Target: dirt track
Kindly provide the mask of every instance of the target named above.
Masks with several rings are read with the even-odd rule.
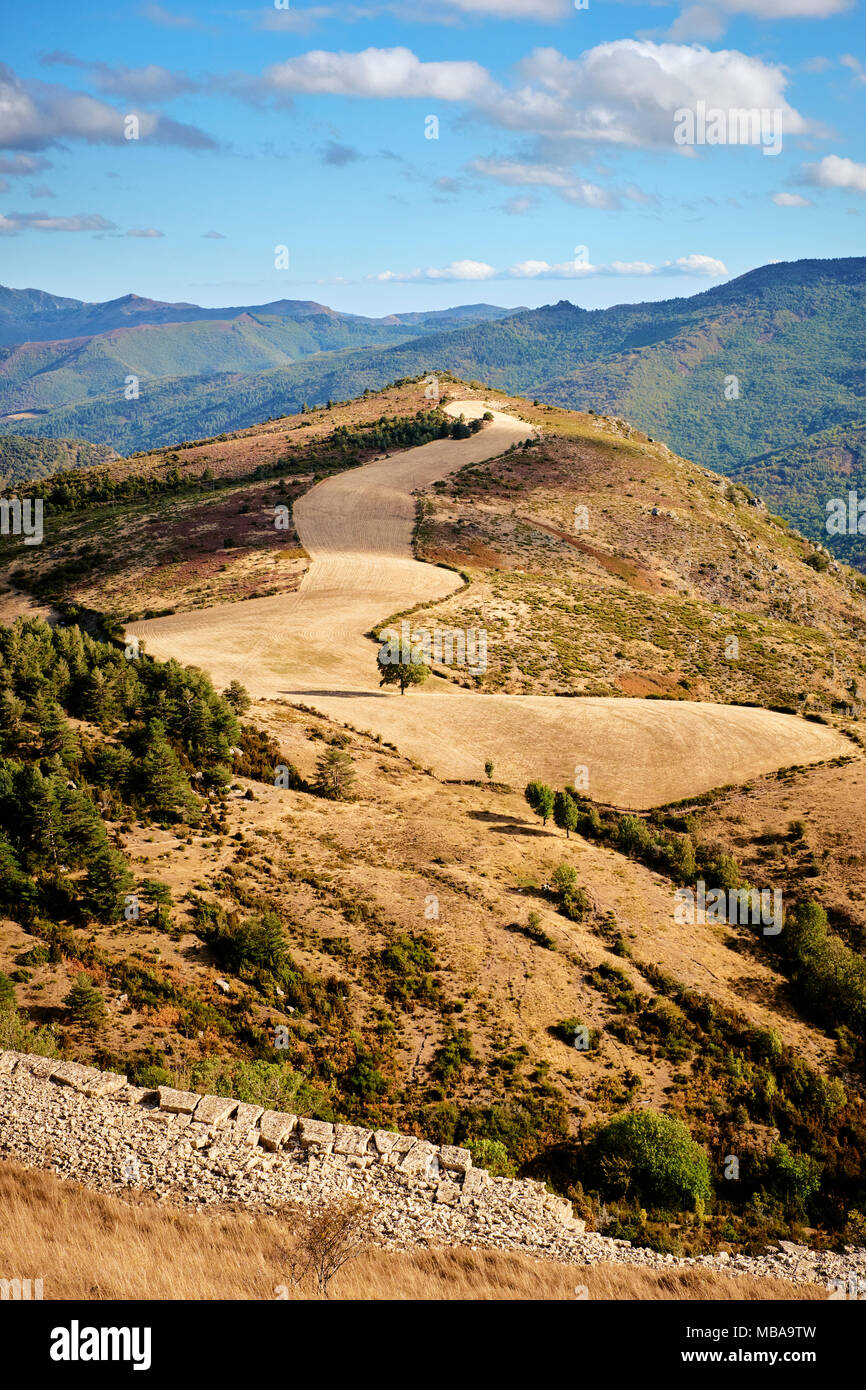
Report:
[[[172,657],[207,670],[219,688],[238,678],[253,695],[305,703],[338,720],[380,735],[442,777],[482,778],[485,759],[493,759],[496,778],[520,786],[535,776],[559,786],[574,779],[576,766],[588,769],[589,793],[598,800],[638,808],[665,803],[727,783],[738,783],[781,766],[819,761],[850,750],[847,742],[832,729],[766,710],[701,703],[614,699],[474,695],[437,678],[405,696],[378,689],[374,644],[363,635],[392,613],[444,597],[461,584],[457,574],[413,560],[410,548],[415,509],[412,492],[468,464],[494,457],[532,432],[529,426],[496,410],[493,423],[467,440],[433,442],[322,481],[294,505],[295,526],[312,563],[298,592],[131,624],[154,657]],[[448,406],[449,412],[479,415],[486,406],[474,401]]]

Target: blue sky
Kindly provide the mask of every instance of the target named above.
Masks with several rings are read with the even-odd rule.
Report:
[[[570,0],[432,0],[223,8],[194,1],[167,5],[48,1],[4,17],[4,63],[0,74],[0,281],[92,301],[131,293],[214,306],[299,297],[368,315],[481,301],[532,306],[566,298],[589,307],[694,293],[771,260],[862,254],[866,198],[866,60],[861,9],[845,0],[733,0],[644,4],[592,0],[581,10]],[[702,105],[717,143],[677,143],[674,129]],[[752,112],[753,137],[782,147],[766,154],[729,112]],[[138,118],[138,139],[124,136],[128,116]],[[288,247],[288,268],[275,267],[279,246]]]

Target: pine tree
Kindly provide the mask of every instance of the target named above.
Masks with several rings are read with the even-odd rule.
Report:
[[[355,780],[355,775],[351,758],[339,749],[331,747],[323,752],[317,762],[316,790],[322,795],[335,799],[343,799],[347,797]]]
[[[98,920],[105,923],[119,921],[122,915],[122,898],[132,884],[132,878],[123,856],[106,842],[91,860],[84,881],[84,902],[89,912]]]
[[[63,1002],[70,1010],[74,1021],[92,1032],[104,1022],[106,1014],[103,996],[86,973],[80,972],[77,976]]]
[[[568,839],[571,831],[576,830],[578,822],[578,808],[573,798],[566,792],[559,792],[555,794],[553,809],[553,815],[554,821],[558,828],[565,830]]]

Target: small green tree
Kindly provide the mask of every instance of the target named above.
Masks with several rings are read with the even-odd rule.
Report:
[[[222,693],[223,697],[237,714],[242,715],[248,710],[251,704],[251,698],[245,687],[236,680],[232,680],[229,685]]]
[[[572,831],[576,830],[578,822],[578,808],[573,798],[567,792],[557,792],[554,799],[553,814],[554,821],[558,828],[565,830],[567,839]]]
[[[544,825],[553,813],[555,799],[553,791],[548,785],[538,781],[532,781],[525,788],[525,799],[533,811],[542,818]]]
[[[486,759],[484,766],[485,774],[489,781],[492,778],[494,770],[494,764],[492,760]]]
[[[105,1020],[106,1014],[103,996],[86,973],[80,972],[77,976],[64,1000],[65,1005],[69,1008],[75,1022],[92,1031],[99,1027]]]
[[[334,799],[344,799],[348,797],[355,780],[355,774],[352,760],[346,753],[335,747],[330,747],[323,752],[317,762],[315,787],[319,794]]]
[[[590,1156],[603,1189],[611,1195],[628,1194],[667,1209],[679,1210],[687,1206],[696,1207],[698,1202],[708,1203],[712,1196],[712,1185],[707,1153],[691,1136],[684,1122],[672,1116],[660,1114],[648,1108],[619,1114],[596,1132],[590,1148]]]
[[[401,695],[405,694],[406,689],[411,686],[421,686],[430,676],[430,669],[425,663],[410,660],[405,662],[390,660],[389,644],[385,644],[379,653],[377,659],[380,676],[380,687],[393,684],[399,685]]]

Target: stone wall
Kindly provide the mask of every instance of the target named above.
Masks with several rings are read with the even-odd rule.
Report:
[[[269,1178],[267,1200],[257,1203],[273,1207],[294,1197],[310,1202],[350,1192],[391,1203],[398,1218],[402,1207],[419,1216],[419,1208],[450,1208],[478,1219],[483,1212],[498,1226],[529,1220],[543,1232],[583,1231],[568,1201],[548,1192],[542,1182],[493,1177],[484,1169],[475,1168],[467,1148],[433,1144],[410,1135],[301,1117],[228,1098],[163,1087],[153,1090],[132,1086],[125,1076],[66,1061],[0,1051],[0,1151],[30,1161],[42,1138],[51,1155],[51,1166],[62,1175],[93,1181],[102,1188],[143,1187],[199,1204],[235,1195],[236,1184],[214,1183],[215,1176],[260,1174]],[[57,1155],[57,1120],[65,1122],[71,1142]],[[95,1143],[101,1158],[88,1167],[81,1156]]]
[[[198,1210],[219,1205],[278,1212],[352,1196],[364,1201],[375,1243],[388,1250],[453,1245],[516,1251],[584,1266],[605,1262],[672,1268],[706,1268],[722,1273],[768,1276],[824,1287],[833,1298],[853,1286],[866,1292],[866,1250],[846,1245],[843,1251],[818,1251],[784,1241],[760,1256],[726,1253],[683,1258],[632,1247],[628,1241],[585,1230],[583,1221],[573,1219],[571,1204],[533,1181],[496,1178],[473,1166],[467,1149],[434,1145],[416,1137],[299,1117],[231,1099],[170,1089],[146,1090],[130,1085],[125,1076],[28,1054],[0,1051],[0,1156],[103,1191],[138,1199],[141,1195]]]

